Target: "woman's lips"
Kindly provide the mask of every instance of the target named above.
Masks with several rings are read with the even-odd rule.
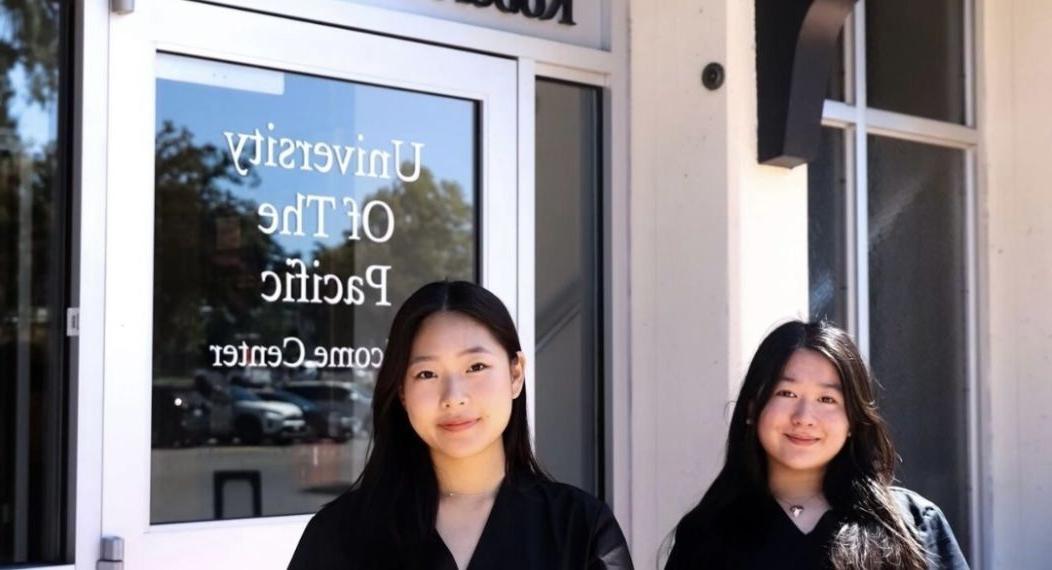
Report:
[[[454,432],[462,431],[473,427],[479,420],[477,417],[472,419],[459,419],[440,423],[439,427],[444,430]]]
[[[788,434],[784,435],[793,443],[799,445],[811,445],[816,443],[820,440],[818,438]]]

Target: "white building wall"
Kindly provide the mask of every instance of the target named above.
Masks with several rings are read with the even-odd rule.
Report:
[[[1049,112],[1049,95],[1052,91],[1052,67],[1048,55],[1052,26],[1052,4],[1046,0],[985,0],[980,13],[980,61],[982,66],[979,125],[983,133],[981,176],[985,239],[981,249],[985,266],[983,299],[987,334],[984,339],[983,378],[988,399],[982,424],[986,446],[984,487],[986,568],[1047,568],[1052,557],[1052,543],[1047,532],[1052,521],[1052,257],[1052,198],[1048,176],[1049,153],[1052,149],[1052,116]]]
[[[754,25],[753,3],[730,0],[633,0],[630,5],[630,202],[631,520],[627,528],[637,568],[655,568],[660,546],[681,516],[696,504],[722,464],[730,406],[752,351],[775,322],[807,313],[806,168],[791,171],[757,166]],[[727,83],[711,93],[699,81],[704,65],[716,61],[726,66]]]

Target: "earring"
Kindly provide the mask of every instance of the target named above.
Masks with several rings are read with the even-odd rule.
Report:
[[[753,423],[752,419],[751,418],[747,418],[745,421],[745,424],[748,425],[752,425]]]

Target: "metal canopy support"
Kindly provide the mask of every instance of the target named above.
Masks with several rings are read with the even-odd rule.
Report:
[[[755,0],[756,20],[758,118],[758,161],[763,164],[791,168],[815,159],[820,143],[822,109],[833,60],[837,53],[836,42],[845,21],[857,0]]]

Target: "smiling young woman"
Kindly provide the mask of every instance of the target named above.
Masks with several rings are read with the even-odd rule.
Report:
[[[893,486],[895,454],[886,426],[876,409],[872,378],[850,336],[829,324],[793,321],[780,326],[764,339],[753,359],[737,399],[729,432],[725,465],[698,505],[679,522],[665,569],[728,568],[944,569],[968,568],[942,511],[916,493]]]
[[[289,566],[291,570],[360,569],[632,569],[624,536],[606,504],[578,489],[551,481],[538,465],[531,449],[525,402],[525,360],[512,319],[498,298],[480,286],[466,282],[435,282],[421,288],[408,299],[395,316],[373,398],[374,444],[362,474],[349,491],[322,509],[308,524]]]

